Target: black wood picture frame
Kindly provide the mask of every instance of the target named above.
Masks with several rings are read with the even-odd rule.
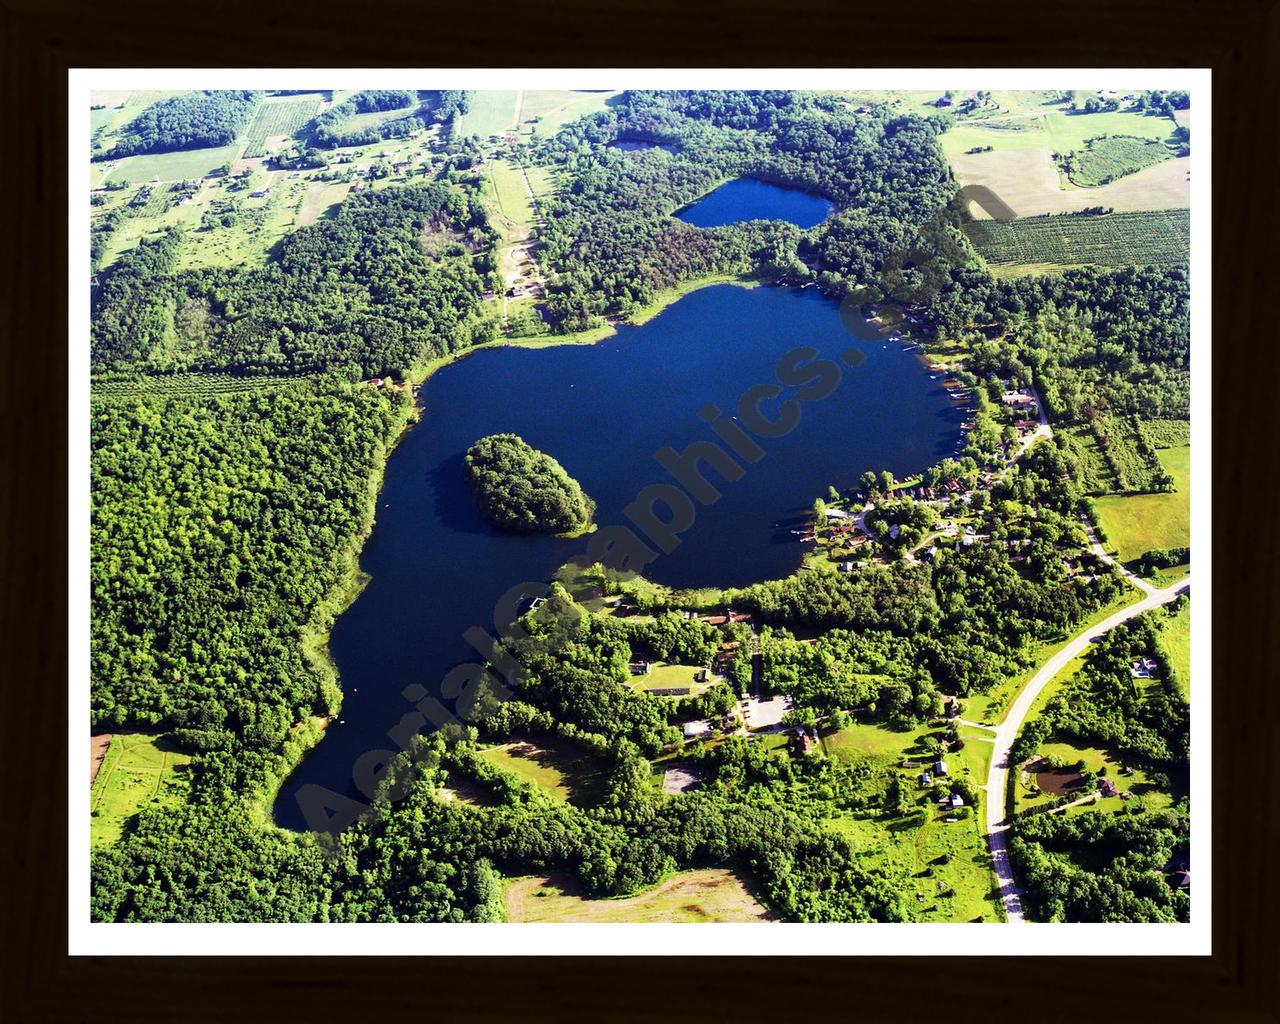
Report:
[[[1276,331],[1263,314],[1274,293],[1266,260],[1277,225],[1275,68],[1280,48],[1280,5],[1274,2],[1143,3],[1091,8],[1006,3],[905,5],[825,2],[790,8],[757,0],[722,7],[658,0],[602,5],[575,0],[505,9],[390,2],[363,5],[234,0],[179,6],[148,1],[111,7],[54,0],[3,0],[0,93],[8,152],[2,161],[6,267],[0,298],[4,441],[3,672],[0,702],[10,780],[4,823],[4,928],[11,941],[3,963],[0,1014],[13,1021],[224,1020],[229,1016],[420,1014],[427,1019],[684,1020],[720,1013],[743,1019],[779,1019],[819,1013],[868,1020],[1007,1018],[1027,1013],[1039,1021],[1114,1019],[1270,1021],[1280,1018],[1276,930],[1277,712],[1274,660],[1276,438],[1268,396]],[[193,958],[127,959],[67,956],[67,433],[65,380],[67,365],[67,69],[77,67],[488,67],[854,67],[1183,66],[1213,68],[1213,599],[1213,955],[1189,959],[1094,958],[1080,933],[1028,929],[1028,958],[964,958],[961,942],[924,944],[915,958],[773,958],[765,939],[756,958]],[[714,932],[698,932],[689,949],[714,949]]]

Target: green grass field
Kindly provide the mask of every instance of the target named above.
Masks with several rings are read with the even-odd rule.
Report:
[[[1070,114],[1060,110],[979,121],[962,121],[942,135],[940,140],[944,153],[948,156],[966,153],[969,149],[990,146],[996,151],[1040,147],[1048,147],[1061,154],[1084,149],[1087,140],[1109,135],[1121,135],[1167,142],[1177,126],[1170,118],[1131,112],[1110,112],[1086,114]]]
[[[576,880],[564,875],[538,876],[510,880],[505,893],[508,921],[515,923],[548,922],[575,923],[683,923],[706,922],[762,922],[776,919],[759,902],[737,874],[722,867],[679,872],[647,891],[634,896],[616,899],[586,898]]]
[[[706,682],[695,682],[695,677],[700,669],[693,666],[657,662],[652,664],[650,672],[645,675],[631,676],[630,683],[634,689],[646,691],[665,688],[688,687],[696,694],[708,688],[715,680],[709,678]]]
[[[870,862],[882,865],[898,878],[909,903],[914,899],[922,921],[953,922],[1002,920],[983,829],[982,801],[955,822],[944,821],[951,813],[938,810],[928,790],[919,788],[915,781],[920,769],[902,769],[901,778],[913,790],[923,821],[839,813],[823,823],[843,836]],[[872,723],[857,723],[822,739],[828,754],[854,764],[867,764],[893,773],[903,758],[923,759],[921,742],[945,731],[926,726],[900,733]],[[987,731],[960,726],[964,749],[946,754],[950,774],[980,785],[985,781],[993,749]]]
[[[486,163],[486,194],[492,211],[503,230],[504,238],[517,239],[527,237],[532,227],[533,213],[523,177],[518,165],[509,160],[491,160]]]
[[[1158,140],[1125,136],[1108,136],[1087,141],[1084,147],[1065,155],[1063,166],[1072,183],[1081,187],[1094,187],[1101,186],[1170,158],[1174,155],[1168,146]]]
[[[605,109],[610,98],[619,94],[615,91],[595,92],[563,90],[532,90],[522,92],[519,97],[517,115],[520,133],[529,134],[535,126],[540,135],[544,138],[554,134],[562,127],[588,114]],[[464,123],[464,131],[470,134],[473,130]],[[536,125],[527,123],[534,118],[538,119]]]
[[[1189,210],[1116,213],[1104,215],[1044,216],[1021,218],[1003,224],[992,220],[972,221],[965,225],[965,232],[986,261],[999,271],[1010,271],[1005,276],[1084,266],[1120,267],[1133,265],[1185,263],[1189,257]]]
[[[541,736],[531,740],[519,740],[485,748],[479,754],[496,766],[513,774],[561,801],[589,802],[597,796],[602,781],[600,765],[587,753],[558,738]]]
[[[463,134],[467,136],[476,135],[483,139],[515,129],[517,94],[514,90],[480,90],[473,93],[469,109],[463,119]]]
[[[1161,464],[1175,479],[1175,491],[1168,493],[1129,495],[1106,495],[1095,499],[1101,526],[1107,534],[1107,545],[1121,561],[1128,562],[1151,550],[1190,547],[1190,447],[1158,450],[1157,455]]]
[[[1160,618],[1161,630],[1160,638],[1161,654],[1167,662],[1180,691],[1185,698],[1190,699],[1191,661],[1191,604],[1186,602],[1175,616],[1166,615]]]
[[[223,165],[236,159],[241,144],[237,141],[225,146],[215,148],[133,156],[121,159],[102,179],[103,183],[126,181],[137,184],[158,179],[163,182],[203,178]]]
[[[191,761],[190,755],[178,752],[166,737],[137,734],[114,734],[92,788],[90,832],[91,846],[95,848],[108,846],[118,841],[129,821],[146,806],[175,806],[184,800],[189,788],[186,765]]]

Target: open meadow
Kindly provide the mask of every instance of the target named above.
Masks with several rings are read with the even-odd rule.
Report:
[[[1156,451],[1161,464],[1174,478],[1175,491],[1149,494],[1121,495],[1106,495],[1094,499],[1102,528],[1106,531],[1108,548],[1114,550],[1121,561],[1128,562],[1151,550],[1190,547],[1190,446]]]
[[[705,868],[677,873],[647,891],[629,897],[614,899],[594,899],[583,896],[576,881],[565,875],[536,876],[510,880],[505,895],[508,921],[515,923],[551,922],[568,923],[683,923],[708,922],[765,922],[777,919],[752,894],[739,875],[726,868]]]
[[[562,802],[589,803],[598,795],[603,781],[600,765],[590,754],[559,738],[540,736],[529,739],[519,739],[482,749],[479,756]]]
[[[189,788],[185,769],[191,759],[190,755],[179,752],[166,737],[132,733],[113,734],[91,790],[90,842],[94,848],[113,844],[119,839],[130,820],[146,806],[170,806],[182,802]]]
[[[949,158],[960,186],[980,185],[991,189],[1020,217],[1076,212],[1101,205],[1120,211],[1186,209],[1190,204],[1189,157],[1172,158],[1104,186],[1086,189],[1070,186],[1054,161],[1051,147],[1042,146],[974,154],[960,153]],[[990,218],[988,213],[975,205],[970,211],[976,219]]]

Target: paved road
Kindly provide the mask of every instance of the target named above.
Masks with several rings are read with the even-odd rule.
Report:
[[[1189,577],[1160,590],[1147,585],[1144,599],[1078,634],[1052,655],[1017,696],[1005,719],[995,730],[995,746],[986,785],[987,833],[999,889],[1007,920],[1011,923],[1023,923],[1022,898],[1009,861],[1006,836],[1010,809],[1007,805],[1011,749],[1034,702],[1046,685],[1074,658],[1083,652],[1095,638],[1140,615],[1168,603],[1190,588]]]

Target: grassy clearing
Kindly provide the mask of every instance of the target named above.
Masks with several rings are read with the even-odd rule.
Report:
[[[509,881],[506,891],[507,918],[510,922],[621,923],[763,922],[777,919],[752,894],[741,878],[728,868],[708,868],[677,873],[646,892],[621,899],[594,899],[583,896],[576,881],[564,875],[526,877]]]
[[[600,765],[593,757],[560,738],[540,736],[532,739],[520,739],[480,750],[480,755],[495,765],[530,783],[561,802],[589,803],[597,795],[602,782]]]
[[[157,180],[164,182],[198,179],[205,177],[224,165],[235,160],[240,150],[240,142],[234,142],[222,147],[126,157],[119,160],[102,180],[113,182],[128,181],[135,184]]]
[[[485,139],[514,129],[517,115],[517,92],[512,90],[479,90],[472,95],[469,109],[463,119],[462,132],[468,136],[475,135]]]
[[[1189,210],[1171,210],[1092,215],[1024,217],[1004,224],[989,220],[969,222],[964,230],[992,268],[1010,271],[1006,276],[1085,266],[1119,267],[1132,265],[1185,263],[1189,257]]]
[[[1128,562],[1153,549],[1170,549],[1190,546],[1190,447],[1157,450],[1157,456],[1161,464],[1175,479],[1175,491],[1168,493],[1125,495],[1107,495],[1094,499],[1101,525],[1107,536],[1108,548],[1115,551],[1121,561]]]
[[[1037,753],[1044,757],[1055,757],[1069,767],[1055,772],[1021,772],[1015,791],[1015,814],[1050,805],[1058,796],[1045,787],[1058,787],[1061,781],[1075,775],[1072,766],[1083,760],[1086,769],[1096,774],[1103,773],[1116,785],[1118,793],[1115,797],[1103,797],[1095,792],[1093,798],[1057,813],[1072,815],[1096,810],[1115,813],[1136,800],[1150,811],[1172,806],[1173,797],[1154,786],[1142,769],[1128,765],[1105,748],[1064,740],[1047,742],[1041,745]],[[1065,795],[1084,797],[1090,792],[1082,787],[1077,791],[1069,785]],[[1127,799],[1119,794],[1127,792],[1131,796]]]
[[[1160,654],[1167,663],[1180,692],[1185,699],[1190,700],[1191,659],[1191,607],[1188,601],[1181,608],[1175,616],[1166,615],[1160,619],[1161,626],[1160,639]]]
[[[186,766],[191,760],[190,755],[179,752],[167,737],[132,733],[114,735],[91,791],[90,841],[93,848],[109,846],[118,841],[130,820],[146,806],[176,806],[184,800],[189,789]]]
[[[554,134],[562,127],[588,114],[605,109],[611,97],[618,95],[618,91],[591,92],[576,90],[530,90],[519,93],[517,113],[520,133],[528,135],[535,127],[541,136],[546,137]],[[536,118],[536,124],[529,123]]]
[[[1165,142],[1171,138],[1176,126],[1169,118],[1132,112],[1107,112],[1087,114],[1070,114],[1060,109],[1028,116],[1008,117],[977,121],[960,121],[939,140],[947,157],[967,153],[970,149],[990,146],[999,151],[1045,147],[1062,154],[1086,148],[1086,141],[1104,136],[1125,136]]]
[[[1063,167],[1072,183],[1082,187],[1095,187],[1104,185],[1171,158],[1173,154],[1168,146],[1158,140],[1119,136],[1108,136],[1087,141],[1083,149],[1074,150],[1064,157]]]
[[[915,902],[922,921],[1001,921],[983,828],[982,794],[978,806],[957,814],[940,809],[933,800],[933,791],[919,786],[916,780],[920,770],[896,768],[905,757],[919,762],[928,758],[926,743],[945,735],[944,729],[925,726],[909,731],[897,732],[872,723],[858,723],[822,739],[830,756],[898,774],[902,783],[910,788],[916,807],[912,817],[900,818],[836,815],[823,824],[845,836],[868,862],[886,867]],[[960,726],[964,749],[945,754],[951,776],[967,779],[976,786],[985,781],[993,750],[989,731]],[[960,820],[947,822],[949,815]]]
[[[486,195],[490,202],[490,207],[503,228],[505,238],[509,240],[520,240],[528,237],[533,225],[533,212],[523,176],[518,165],[508,160],[490,160],[486,165],[488,172],[485,179],[487,186]]]
[[[710,678],[700,683],[694,678],[703,669],[694,666],[657,662],[652,664],[649,674],[638,676],[632,676],[630,682],[634,689],[648,691],[658,689],[686,687],[696,694],[710,687],[715,680]]]
[[[306,226],[314,223],[329,210],[340,204],[348,196],[351,185],[346,182],[316,182],[308,185],[306,193],[297,216],[298,226]]]

